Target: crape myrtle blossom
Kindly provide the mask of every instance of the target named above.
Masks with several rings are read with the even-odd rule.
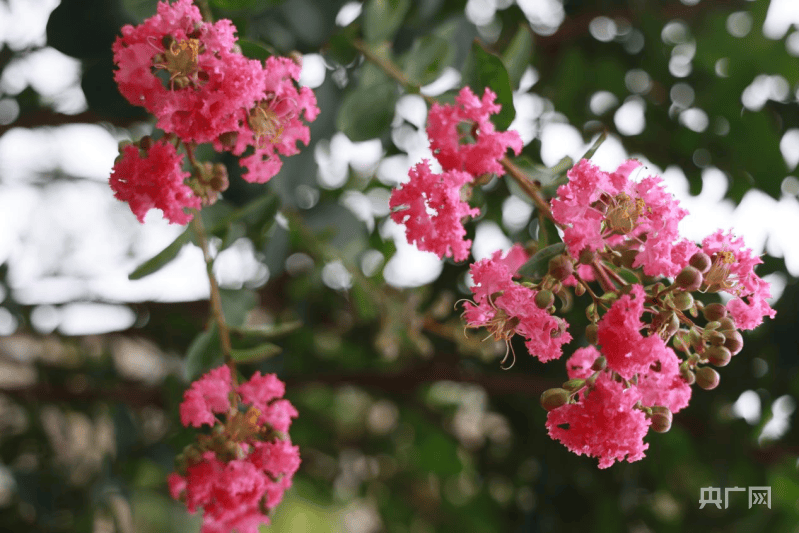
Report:
[[[543,362],[559,358],[562,354],[562,345],[569,342],[572,338],[566,330],[568,325],[564,319],[553,317],[547,310],[539,308],[534,301],[538,291],[512,281],[517,270],[527,259],[526,252],[518,245],[514,245],[503,258],[501,250],[494,253],[492,257],[481,260],[471,265],[470,271],[474,284],[471,288],[475,302],[465,301],[463,316],[468,327],[478,328],[485,327],[493,334],[495,339],[509,341],[516,333],[527,339],[525,344],[529,352]]]
[[[563,239],[573,257],[579,257],[581,250],[602,251],[606,245],[612,246],[625,242],[630,248],[638,251],[633,268],[643,267],[644,273],[651,276],[672,276],[677,274],[697,248],[692,242],[679,238],[678,222],[688,214],[670,194],[666,193],[660,177],[652,176],[635,183],[629,179],[630,174],[642,165],[637,160],[628,160],[612,173],[605,172],[583,158],[568,172],[569,182],[559,187],[557,196],[551,202],[553,218],[563,227]]]
[[[454,170],[435,175],[431,170],[426,159],[409,170],[410,180],[393,191],[389,203],[392,212],[390,216],[396,223],[405,225],[407,239],[421,250],[435,253],[440,258],[451,255],[457,262],[468,258],[471,240],[464,240],[466,231],[460,219],[466,216],[476,217],[480,213],[479,209],[469,207],[469,204],[461,199],[461,190],[464,185],[472,180],[472,176],[465,172]]]
[[[241,533],[257,533],[259,525],[269,523],[267,512],[278,504],[300,465],[299,449],[283,436],[298,411],[282,396],[286,387],[274,375],[257,372],[246,382],[234,387],[229,366],[222,366],[212,370],[194,382],[185,393],[179,410],[183,425],[198,427],[207,425],[212,427],[211,435],[199,435],[196,444],[188,446],[178,458],[178,471],[167,477],[172,498],[183,500],[191,513],[203,508],[203,533],[229,532],[235,530]]]
[[[505,172],[499,161],[505,154],[508,148],[512,148],[518,156],[523,146],[521,138],[516,131],[497,132],[489,116],[498,113],[501,109],[501,105],[495,103],[497,95],[487,87],[481,99],[477,97],[469,87],[463,87],[455,99],[457,105],[447,105],[433,104],[428,116],[427,134],[430,140],[430,148],[444,170],[458,170],[467,172],[476,177],[486,173],[491,173],[501,176]]]
[[[189,0],[178,0],[173,3],[159,2],[156,15],[137,26],[126,25],[113,45],[114,61],[118,68],[114,75],[122,95],[133,104],[143,107],[157,118],[156,126],[166,133],[165,140],[181,140],[191,159],[197,144],[212,143],[218,151],[228,150],[240,157],[249,146],[255,153],[241,158],[241,164],[249,170],[242,177],[249,182],[265,183],[277,173],[283,165],[280,157],[299,154],[298,141],[307,146],[310,140],[310,131],[306,123],[314,120],[319,112],[314,94],[310,88],[297,86],[301,69],[300,63],[288,58],[269,57],[265,63],[243,57],[236,43],[235,28],[230,21],[204,22],[198,8]],[[225,170],[224,187],[209,186],[210,176],[202,176],[204,165],[192,159],[192,187],[198,200],[181,193],[173,198],[180,183],[170,178],[170,188],[161,192],[156,190],[165,180],[151,181],[143,174],[130,174],[130,164],[122,166],[117,174],[126,187],[111,183],[119,199],[132,202],[131,208],[140,220],[151,207],[161,208],[171,222],[186,224],[192,216],[182,212],[182,207],[199,208],[214,202],[217,194],[227,187],[227,175]],[[123,155],[128,160],[134,155],[133,149],[125,149]],[[176,163],[172,177],[182,173]]]
[[[704,275],[704,282],[709,290],[723,290],[735,296],[726,306],[737,326],[745,330],[751,330],[761,324],[764,316],[774,317],[776,313],[765,300],[771,297],[770,285],[754,273],[754,267],[763,261],[752,253],[752,249],[745,248],[742,237],[735,238],[730,231],[726,233],[719,231],[705,238],[702,244],[702,251],[711,257],[711,267]]]
[[[193,216],[184,211],[184,208],[200,209],[201,200],[184,181],[191,174],[182,170],[183,154],[178,154],[174,145],[162,140],[154,143],[145,150],[131,144],[125,145],[112,170],[109,184],[117,199],[128,203],[139,222],[143,222],[146,213],[153,208],[160,209],[171,223],[187,224]]]

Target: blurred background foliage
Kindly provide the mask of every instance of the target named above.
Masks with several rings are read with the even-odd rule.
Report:
[[[276,372],[287,384],[287,396],[301,412],[290,433],[304,460],[293,487],[273,516],[273,531],[370,533],[620,531],[795,531],[799,522],[798,430],[792,414],[799,391],[799,287],[781,257],[764,256],[759,275],[778,274],[784,283],[775,318],[746,336],[745,348],[722,373],[721,385],[714,392],[697,391],[668,434],[649,434],[647,458],[598,471],[595,460],[575,456],[547,437],[539,394],[565,380],[563,361],[542,365],[515,342],[518,361],[510,372],[498,369],[504,346],[464,332],[453,303],[468,295],[464,266],[447,261],[431,283],[414,289],[390,286],[384,267],[400,247],[384,229],[391,179],[377,179],[393,160],[410,167],[410,138],[422,124],[397,106],[419,107],[418,87],[448,78],[436,98],[450,102],[459,84],[493,87],[504,107],[496,125],[526,128],[522,165],[545,185],[556,175],[542,150],[546,125],[570,124],[586,144],[604,130],[631,154],[643,154],[654,166],[681,168],[694,195],[703,190],[702,171],[713,166],[726,176],[726,199],[737,203],[754,188],[775,199],[797,194],[797,180],[785,177],[796,167],[784,145],[799,121],[796,93],[799,83],[797,32],[775,40],[762,34],[769,0],[641,0],[563,1],[367,0],[364,4],[331,0],[210,0],[213,16],[235,21],[244,53],[254,58],[297,52],[323,66],[325,77],[315,89],[322,115],[311,125],[312,143],[266,186],[244,183],[235,160],[223,155],[233,179],[223,201],[202,213],[218,251],[247,241],[269,272],[268,281],[227,287],[223,295],[227,320],[243,331],[233,339],[242,351],[267,339],[279,354],[241,367],[244,372]],[[136,318],[130,329],[99,335],[68,335],[35,327],[36,303],[17,301],[7,265],[0,269],[2,307],[17,323],[16,331],[0,340],[0,530],[19,532],[197,532],[200,522],[167,496],[165,478],[176,454],[194,435],[179,424],[177,408],[188,380],[220,362],[217,333],[208,323],[208,302],[127,302]],[[61,0],[47,21],[47,46],[80,60],[85,109],[62,114],[32,88],[2,97],[17,106],[0,131],[97,122],[112,131],[147,131],[148,117],[122,99],[113,82],[110,46],[124,23],[138,23],[156,11],[152,0]],[[508,180],[495,180],[476,192],[472,203],[512,240],[523,242],[538,235],[537,218]],[[699,508],[700,487],[771,486],[771,508],[749,507],[745,494],[732,492],[729,509]],[[335,161],[336,150],[365,151],[376,145],[347,143],[380,139],[375,162]],[[567,316],[575,339],[569,347],[583,345],[584,303],[579,298]],[[187,233],[135,276],[159,269],[191,240]],[[512,195],[528,218],[512,225],[503,214]],[[0,50],[0,70],[37,49]],[[70,180],[63,170],[39,179]],[[392,79],[377,63],[399,68]]]

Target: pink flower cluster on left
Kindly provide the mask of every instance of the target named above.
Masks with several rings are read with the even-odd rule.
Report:
[[[172,4],[160,2],[155,15],[137,27],[126,25],[112,47],[117,68],[115,79],[123,96],[133,104],[143,107],[157,118],[156,126],[167,134],[157,142],[150,140],[136,148],[125,146],[113,169],[110,184],[118,199],[128,202],[140,222],[151,208],[161,209],[169,222],[185,224],[193,218],[183,208],[197,209],[215,200],[217,193],[227,187],[227,179],[197,164],[189,151],[194,172],[189,174],[182,170],[183,156],[176,153],[175,146],[180,141],[190,151],[198,144],[213,143],[215,149],[241,155],[250,146],[255,152],[240,161],[248,170],[243,177],[249,182],[265,183],[281,169],[281,157],[298,154],[297,142],[310,143],[310,131],[304,121],[313,121],[319,113],[314,94],[310,88],[297,86],[301,69],[298,63],[286,57],[269,57],[264,63],[244,57],[237,49],[234,25],[227,19],[214,23],[204,22],[198,8],[189,0],[178,0]]]
[[[209,372],[193,383],[185,393],[180,408],[181,421],[186,426],[200,427],[207,425],[212,427],[211,434],[198,436],[197,442],[187,447],[178,458],[178,471],[169,475],[168,484],[172,496],[185,502],[190,513],[203,508],[202,533],[227,533],[235,529],[238,533],[257,533],[259,525],[269,523],[267,513],[281,501],[284,492],[291,486],[293,476],[300,464],[299,450],[285,435],[298,413],[288,400],[282,398],[285,391],[284,384],[272,374],[261,375],[258,371],[248,381],[234,388],[229,366],[222,366]],[[218,415],[224,415],[224,421]]]

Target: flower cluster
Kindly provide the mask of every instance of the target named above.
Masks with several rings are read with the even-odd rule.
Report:
[[[222,366],[209,372],[193,383],[185,393],[180,408],[181,421],[186,426],[211,426],[211,435],[203,434],[178,457],[178,471],[167,477],[171,496],[185,502],[190,513],[203,508],[203,533],[227,532],[235,530],[239,533],[257,533],[259,525],[270,522],[267,513],[279,503],[285,490],[291,486],[293,476],[300,464],[299,449],[284,436],[298,411],[283,397],[285,385],[272,374],[262,375],[258,372],[246,382],[234,388],[229,367]]]
[[[718,386],[720,375],[710,366],[723,367],[744,347],[739,329],[752,329],[776,313],[766,301],[770,296],[769,285],[753,272],[760,260],[744,247],[742,239],[720,231],[706,238],[700,246],[679,237],[677,225],[687,213],[663,188],[659,177],[647,177],[636,183],[628,178],[640,163],[630,160],[611,173],[604,172],[583,159],[568,172],[569,183],[561,186],[551,203],[553,219],[563,233],[566,250],[559,258],[562,264],[572,263],[571,276],[563,281],[579,295],[589,292],[594,302],[585,310],[590,322],[585,334],[591,346],[577,350],[567,363],[569,381],[544,393],[540,403],[549,411],[547,423],[549,434],[575,453],[598,457],[600,469],[622,460],[637,461],[649,446],[642,441],[650,427],[661,432],[669,430],[673,415],[690,403],[692,383],[709,390]],[[701,302],[700,295],[725,291],[733,297],[726,304]],[[599,296],[589,288],[593,280],[605,293]],[[695,322],[701,312],[704,323]]]
[[[472,241],[464,239],[466,231],[460,220],[466,216],[476,217],[481,212],[476,208],[470,208],[466,200],[477,178],[489,174],[503,175],[505,171],[499,161],[510,147],[518,156],[523,146],[520,136],[514,131],[497,132],[489,116],[498,113],[502,107],[495,103],[496,95],[487,87],[481,100],[468,87],[464,87],[456,98],[456,105],[441,105],[434,103],[428,115],[427,133],[430,140],[430,147],[444,173],[438,174],[432,172],[428,161],[424,160],[409,171],[410,180],[394,190],[390,201],[391,217],[397,223],[405,224],[407,239],[421,250],[433,252],[441,258],[448,256],[460,262],[468,257]]]
[[[309,144],[310,132],[304,121],[314,121],[319,111],[311,88],[296,86],[302,67],[289,58],[269,57],[265,63],[244,57],[237,48],[234,25],[228,19],[212,23],[203,21],[199,9],[189,0],[178,0],[173,4],[159,2],[156,15],[137,26],[125,26],[113,46],[116,81],[123,96],[133,104],[143,107],[157,118],[156,126],[166,133],[164,142],[182,143],[192,157],[195,145],[211,142],[218,151],[228,150],[240,156],[248,146],[255,152],[240,161],[249,171],[242,176],[249,182],[265,183],[281,169],[281,157],[298,154],[297,141]],[[162,209],[169,222],[185,224],[192,218],[182,210],[187,207],[195,209],[213,202],[227,184],[227,178],[217,180],[192,159],[193,171],[186,186],[175,192],[182,183],[172,179],[169,187],[158,187],[164,180],[155,181],[144,165],[135,163],[133,150],[124,149],[114,168],[111,185],[118,198],[129,202],[139,221],[150,206]],[[157,177],[181,175],[182,158],[172,158],[168,168],[164,157],[160,157]],[[146,160],[158,158],[148,153],[148,147],[141,146]]]

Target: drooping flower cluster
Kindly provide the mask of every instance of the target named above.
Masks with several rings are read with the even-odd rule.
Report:
[[[628,178],[639,162],[629,160],[612,173],[604,172],[583,159],[568,172],[569,183],[560,187],[551,203],[553,219],[562,231],[566,249],[560,262],[573,262],[573,275],[564,280],[565,286],[574,286],[578,295],[590,290],[588,282],[596,281],[605,294],[590,292],[593,302],[586,311],[591,323],[585,331],[591,346],[577,350],[566,365],[570,379],[560,388],[547,390],[540,400],[548,412],[548,433],[575,453],[598,457],[600,469],[626,458],[630,462],[640,459],[648,446],[642,441],[649,427],[661,432],[669,430],[673,414],[689,405],[692,383],[711,390],[719,384],[719,374],[710,366],[723,367],[743,348],[743,338],[737,329],[753,329],[766,317],[776,315],[765,299],[770,298],[769,285],[753,272],[760,259],[729,233],[719,231],[703,240],[701,247],[680,237],[677,225],[687,213],[663,188],[659,177],[648,177],[636,183]],[[703,304],[698,295],[723,291],[734,297],[725,305],[718,302]],[[668,277],[674,281],[652,283],[651,278]],[[693,321],[702,312],[705,325]],[[679,357],[669,344],[684,355]]]
[[[240,156],[249,145],[255,149],[255,153],[242,159],[241,164],[249,169],[243,178],[251,182],[265,183],[281,169],[281,157],[298,154],[297,141],[308,144],[310,132],[304,121],[313,121],[319,113],[313,91],[307,87],[297,87],[301,66],[290,59],[271,57],[264,63],[246,58],[237,50],[235,28],[230,21],[204,22],[198,8],[189,0],[178,0],[173,4],[159,2],[156,14],[137,27],[126,25],[113,45],[116,80],[121,93],[133,104],[143,107],[157,118],[157,127],[164,131],[169,142],[182,142],[188,152],[198,144],[213,143],[217,151],[228,150]],[[214,185],[226,185],[226,178],[214,184],[201,165],[195,164],[188,184],[193,195],[174,195],[172,189],[153,186],[151,175],[124,161],[131,155],[124,150],[112,173],[120,177],[111,184],[119,199],[128,200],[137,196],[148,196],[154,207],[162,209],[170,222],[184,224],[192,218],[183,212],[184,207],[196,209],[213,202],[221,190]],[[181,160],[175,159],[173,167],[167,174],[181,173]],[[141,221],[141,202],[134,211]],[[122,181],[128,186],[122,190],[116,186]]]
[[[527,350],[544,362],[558,358],[562,355],[562,345],[569,342],[572,338],[566,330],[567,324],[565,320],[552,316],[548,310],[552,302],[546,301],[540,306],[541,298],[537,295],[543,293],[517,283],[512,280],[518,269],[527,259],[527,255],[519,245],[514,245],[503,259],[501,251],[495,252],[491,258],[484,259],[471,265],[470,271],[474,284],[471,288],[475,302],[465,301],[463,315],[468,327],[478,328],[485,327],[494,335],[495,340],[505,340],[507,345],[515,333],[525,337]]]
[[[235,530],[239,533],[257,533],[259,525],[269,523],[267,513],[279,503],[300,464],[299,450],[285,435],[298,411],[283,397],[285,385],[272,374],[261,375],[258,371],[246,382],[234,387],[228,365],[212,370],[193,383],[185,393],[180,408],[181,422],[188,427],[211,426],[211,433],[202,435],[178,457],[178,471],[167,477],[171,496],[185,502],[189,511],[203,510],[203,533],[226,533]]]
[[[463,240],[466,233],[461,221],[464,216],[479,216],[479,208],[470,208],[466,200],[471,193],[468,189],[478,177],[491,173],[498,175],[505,174],[499,161],[510,147],[518,156],[523,146],[520,136],[514,131],[497,132],[489,116],[498,113],[502,107],[495,103],[496,95],[487,87],[481,100],[469,88],[464,86],[456,98],[456,105],[441,105],[434,103],[428,115],[427,131],[432,152],[444,171],[440,174],[432,173],[426,159],[409,170],[410,180],[393,191],[390,201],[391,217],[396,223],[405,224],[408,242],[415,243],[420,250],[433,252],[441,258],[446,256],[461,261],[467,258],[471,245],[471,240]]]

